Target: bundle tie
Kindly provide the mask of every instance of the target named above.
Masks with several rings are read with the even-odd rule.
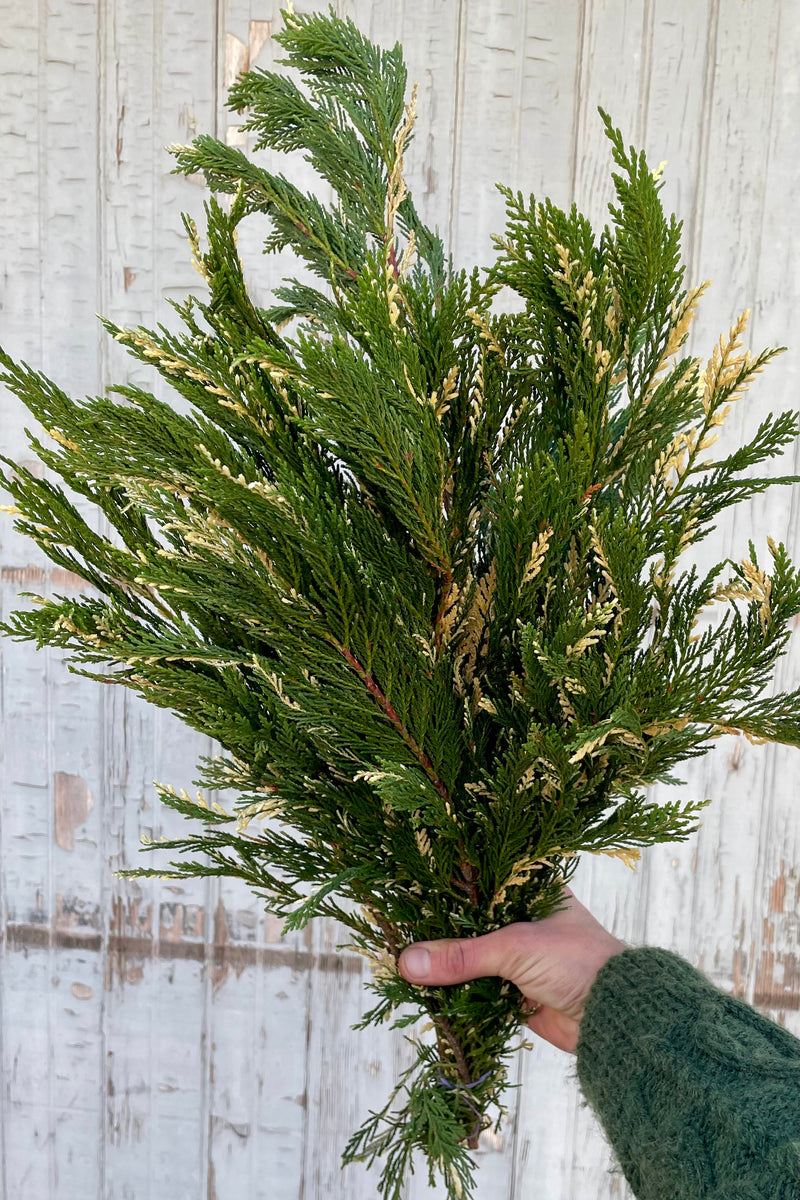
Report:
[[[492,1073],[491,1069],[485,1072],[477,1079],[470,1083],[453,1083],[444,1077],[440,1071],[439,1076],[440,1085],[450,1090],[458,1091],[473,1089],[490,1077]],[[479,1119],[470,1134],[470,1138],[479,1133],[482,1126],[482,1117],[480,1112],[477,1107],[473,1104],[469,1097],[462,1097],[467,1104]]]

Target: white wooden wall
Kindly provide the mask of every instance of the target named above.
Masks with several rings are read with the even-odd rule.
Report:
[[[372,1200],[377,1174],[338,1166],[345,1138],[385,1094],[406,1053],[400,1035],[350,1032],[365,1003],[360,959],[335,950],[342,931],[325,924],[288,939],[245,889],[226,882],[124,882],[113,871],[137,862],[140,835],[181,830],[184,819],[158,809],[152,779],[188,786],[208,743],[121,689],[104,688],[68,674],[58,654],[5,640],[1,646],[3,730],[0,850],[2,869],[0,1188],[8,1200]],[[666,199],[684,218],[689,281],[714,277],[693,349],[705,352],[744,306],[753,308],[752,344],[789,344],[732,418],[729,441],[752,435],[764,414],[798,404],[800,244],[796,226],[800,113],[800,6],[789,0],[341,0],[336,7],[386,44],[401,40],[421,93],[408,174],[422,212],[445,233],[459,264],[487,263],[504,216],[495,180],[569,204],[573,198],[600,222],[609,196],[609,156],[595,107],[601,103],[654,164],[668,159]],[[242,141],[223,103],[228,83],[248,62],[271,63],[280,16],[272,0],[0,0],[0,342],[80,394],[126,377],[151,382],[99,331],[95,311],[132,324],[170,320],[166,300],[198,287],[180,225],[180,210],[202,217],[202,186],[172,175],[164,146],[205,131]],[[800,1034],[798,947],[799,752],[726,739],[684,771],[686,797],[713,796],[700,832],[688,843],[647,850],[635,874],[613,861],[593,859],[581,864],[574,890],[623,939],[675,949],[726,988]],[[481,1146],[479,1200],[591,1200],[629,1195],[590,1110],[581,1106],[571,1058],[540,1042],[519,1061],[518,1107],[502,1136]],[[800,558],[799,489],[778,489],[720,525],[705,554],[743,556],[751,535],[762,552],[769,532]],[[61,592],[81,586],[14,535],[7,517],[1,524],[3,613],[16,606],[20,589]],[[264,295],[292,263],[259,257],[259,229],[241,239],[255,290]],[[1,442],[7,455],[29,460],[22,407],[4,396]],[[800,632],[795,630],[776,682],[786,690],[800,681]],[[772,466],[776,474],[800,470],[800,445]],[[430,1194],[419,1172],[407,1187],[409,1200]]]

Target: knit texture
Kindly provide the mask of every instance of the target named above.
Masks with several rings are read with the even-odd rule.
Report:
[[[630,948],[608,960],[598,973],[586,1002],[577,1049],[577,1077],[584,1095],[595,1110],[635,1196],[643,1200],[796,1200],[800,1197],[800,1041],[743,1002],[718,990],[706,977],[679,956],[658,947]]]

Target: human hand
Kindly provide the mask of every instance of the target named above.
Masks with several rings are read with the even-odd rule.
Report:
[[[414,943],[403,951],[398,961],[399,971],[408,982],[431,986],[451,985],[486,976],[499,976],[515,984],[530,1005],[540,1005],[527,1018],[527,1024],[537,1035],[566,1052],[575,1053],[585,1001],[600,967],[611,957],[627,949],[626,945],[607,931],[575,897],[570,888],[564,887],[564,895],[569,898],[569,907],[539,921],[514,923],[491,933],[473,938]],[[427,963],[421,957],[424,950],[429,956]]]

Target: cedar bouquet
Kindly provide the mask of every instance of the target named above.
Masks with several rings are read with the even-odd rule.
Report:
[[[474,935],[555,912],[581,853],[613,854],[633,865],[644,845],[688,838],[707,800],[653,805],[644,790],[726,733],[800,746],[800,692],[763,696],[800,606],[800,582],[783,546],[768,539],[769,554],[681,569],[680,556],[710,533],[719,512],[775,484],[799,481],[751,473],[799,435],[796,411],[767,416],[751,442],[716,460],[710,450],[732,405],[777,350],[743,351],[744,314],[703,363],[682,350],[704,287],[683,288],[679,222],[662,211],[659,179],[601,112],[617,169],[610,225],[597,234],[582,215],[504,188],[508,223],[488,271],[457,269],[409,196],[402,171],[416,116],[400,46],[377,48],[348,20],[286,11],[278,40],[303,83],[259,68],[237,79],[228,106],[246,110],[257,148],[302,153],[335,193],[330,205],[208,135],[172,149],[178,173],[202,173],[211,191],[204,237],[183,217],[206,297],[175,304],[179,329],[105,327],[135,357],[154,366],[187,402],[184,414],[136,385],[77,401],[40,373],[0,352],[0,379],[20,397],[49,437],[30,436],[47,478],[5,460],[17,528],[90,586],[80,598],[57,596],[10,615],[5,634],[63,648],[78,673],[127,686],[219,742],[223,755],[203,760],[198,787],[237,793],[232,809],[157,784],[162,800],[190,818],[196,831],[155,848],[176,851],[172,864],[131,874],[240,876],[295,930],[316,916],[338,917],[373,964],[371,1022],[429,1020],[429,1033],[415,1038],[416,1059],[381,1112],[373,1113],[348,1144],[344,1161],[384,1159],[381,1195],[397,1200],[417,1150],[453,1197],[470,1194],[479,1131],[498,1119],[522,998],[496,977],[448,988],[413,988],[398,975],[395,958],[409,941]],[[320,284],[286,280],[266,310],[250,299],[236,245],[240,222],[267,220],[266,251],[290,248]],[[113,534],[94,533],[69,497],[76,493],[97,505]],[[519,312],[493,314],[492,300],[503,286],[517,294]]]

